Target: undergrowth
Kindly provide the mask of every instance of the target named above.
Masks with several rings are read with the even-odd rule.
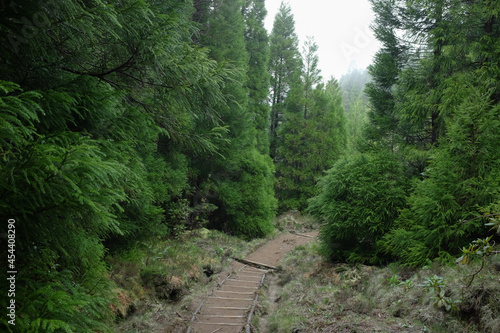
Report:
[[[143,243],[130,250],[109,257],[108,262],[111,267],[111,278],[117,286],[114,292],[118,300],[117,304],[113,309],[117,316],[115,331],[126,332],[169,332],[182,331],[185,327],[186,321],[193,312],[192,303],[198,297],[205,294],[213,286],[216,275],[228,267],[233,257],[243,257],[267,240],[259,239],[250,242],[213,230],[201,229],[195,231],[182,233],[177,239]]]
[[[287,231],[293,233],[302,232],[306,232],[318,229],[318,224],[315,219],[311,216],[307,215],[302,215],[300,211],[294,210],[283,213],[275,218],[275,229],[282,231]]]
[[[314,243],[298,247],[286,256],[282,263],[280,272],[273,275],[266,283],[265,294],[270,295],[262,297],[254,324],[256,332],[434,332],[438,333],[453,332],[457,333],[484,332],[491,333],[500,331],[500,260],[499,256],[489,258],[483,271],[470,287],[466,288],[468,278],[482,265],[479,260],[468,266],[457,265],[445,266],[438,263],[430,263],[421,269],[408,269],[395,264],[380,268],[362,265],[333,264],[324,262],[324,258],[318,254],[318,245]],[[439,302],[439,295],[450,302]]]

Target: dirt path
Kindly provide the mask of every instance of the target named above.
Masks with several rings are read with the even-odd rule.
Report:
[[[246,258],[243,263],[236,261],[232,262],[232,270],[200,304],[193,315],[186,333],[238,333],[245,330],[250,333],[249,322],[258,301],[257,291],[261,287],[267,272],[278,265],[286,253],[298,246],[308,243],[317,237],[317,231],[303,234],[284,234],[267,243]]]

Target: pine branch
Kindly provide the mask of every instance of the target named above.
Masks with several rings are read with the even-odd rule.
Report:
[[[86,75],[103,79],[104,77],[116,72],[124,73],[122,71],[123,69],[132,68],[135,63],[133,60],[137,52],[137,50],[132,53],[132,54],[129,59],[120,65],[114,68],[108,70],[104,72],[98,73],[87,72],[70,69],[70,68],[62,66],[61,69],[68,72],[79,75]]]

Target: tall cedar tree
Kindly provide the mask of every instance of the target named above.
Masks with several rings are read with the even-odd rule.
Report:
[[[286,100],[284,116],[278,131],[278,152],[275,159],[277,172],[276,191],[282,211],[292,209],[304,210],[307,206],[307,200],[315,195],[316,191],[315,182],[331,167],[344,148],[346,136],[345,127],[345,118],[340,90],[337,82],[333,79],[325,86],[320,84],[321,78],[318,67],[317,46],[311,38],[306,43],[304,49],[304,73],[299,77],[300,72],[296,70],[296,76]]]
[[[435,23],[427,36],[432,53],[421,61],[421,67],[435,79],[430,81],[426,94],[433,97],[439,112],[437,119],[429,116],[431,125],[439,125],[439,131],[435,132],[431,126],[430,137],[437,140],[430,151],[432,155],[423,177],[409,198],[410,207],[402,213],[395,230],[385,237],[387,251],[399,257],[408,265],[421,265],[428,258],[441,257],[446,260],[448,255],[486,232],[484,221],[478,219],[468,223],[460,222],[479,215],[492,213],[500,199],[498,188],[500,182],[498,121],[499,107],[499,69],[498,38],[500,34],[500,26],[498,21],[499,5],[488,2],[475,3],[468,6],[452,1],[441,2],[437,1],[434,5],[440,13],[442,6],[448,9],[441,11],[445,21],[437,21],[432,15],[429,20]]]
[[[264,83],[256,77],[261,74],[261,67],[255,65],[249,66],[250,57],[246,47],[254,48],[255,37],[250,33],[246,34],[249,45],[245,43],[245,35],[251,28],[256,29],[261,18],[249,18],[251,27],[245,26],[243,1],[216,0],[209,3],[208,16],[200,35],[200,42],[210,49],[210,55],[220,63],[226,63],[235,69],[233,77],[225,82],[223,92],[228,98],[227,103],[220,105],[219,114],[228,131],[227,139],[229,143],[221,150],[220,155],[207,160],[204,158],[195,160],[194,167],[199,170],[198,185],[206,194],[206,200],[218,207],[211,217],[210,225],[246,237],[264,236],[273,229],[272,222],[276,207],[273,187],[274,171],[271,159],[257,149],[257,129],[252,117],[261,116],[267,111],[249,109],[251,105],[261,107],[262,103],[258,100],[250,102],[248,96],[261,96]],[[246,8],[258,10],[257,3]]]
[[[270,128],[269,132],[270,140],[270,154],[271,158],[275,159],[277,154],[278,145],[277,140],[279,124],[283,119],[285,104],[285,100],[290,91],[294,76],[298,74],[302,65],[298,45],[298,38],[295,32],[295,21],[289,4],[282,2],[278,12],[275,17],[273,27],[270,38],[270,48],[269,71],[271,78],[271,105]]]
[[[361,258],[373,262],[384,257],[383,251],[411,266],[417,266],[437,257],[447,260],[452,253],[486,231],[481,218],[467,223],[460,222],[482,214],[494,213],[500,199],[499,191],[498,112],[500,78],[498,72],[499,56],[498,49],[500,26],[498,19],[500,4],[487,1],[470,3],[452,0],[417,0],[411,1],[373,0],[373,7],[377,15],[375,33],[384,45],[369,70],[373,80],[366,89],[371,105],[370,118],[361,152],[366,156],[381,154],[387,148],[403,163],[405,179],[400,178],[392,187],[404,189],[408,192],[406,203],[391,206],[398,214],[385,215],[374,210],[364,212],[354,201],[342,196],[336,197],[337,203],[329,206],[326,191],[335,191],[324,186],[321,195],[314,201],[315,213],[327,222],[321,237],[326,241],[332,236],[338,222],[335,217],[341,209],[367,223],[365,228],[378,228],[376,221],[385,221],[369,254],[365,252]],[[347,255],[344,249],[335,248],[339,243],[327,242],[328,253],[352,259],[361,257]],[[346,222],[346,233],[342,239],[356,238],[356,221]],[[372,185],[368,182],[356,185],[356,191],[368,191]],[[372,168],[381,168],[385,162],[379,161]],[[413,188],[406,188],[407,183],[415,184]],[[350,178],[349,172],[344,178]]]
[[[382,142],[393,149],[397,143],[397,131],[398,119],[396,115],[395,97],[393,89],[398,80],[398,75],[405,49],[400,45],[397,37],[397,33],[399,28],[399,22],[394,16],[396,0],[372,0],[373,9],[377,16],[375,20],[374,31],[376,37],[381,41],[382,45],[381,49],[376,53],[373,64],[369,68],[369,73],[372,78],[372,82],[368,83],[366,87],[366,93],[370,102],[370,110],[368,114],[370,125],[367,130],[366,136],[369,142]]]
[[[187,188],[188,158],[199,153],[216,154],[222,131],[214,106],[225,103],[221,87],[228,72],[208,58],[206,50],[192,46],[190,35],[195,30],[190,19],[192,8],[188,2],[168,1],[159,2],[147,1],[94,2],[51,1],[10,1],[0,8],[0,60],[0,115],[0,179],[0,214],[3,221],[16,219],[16,253],[17,284],[24,287],[16,290],[16,326],[8,325],[14,332],[62,331],[91,332],[109,330],[111,296],[106,283],[107,269],[103,258],[108,248],[112,250],[123,244],[131,244],[147,237],[168,235],[170,225],[165,225],[165,209]],[[195,131],[195,121],[203,117],[208,126],[202,131]],[[6,232],[6,224],[2,224],[2,233]],[[7,325],[4,316],[0,324]]]
[[[256,131],[257,148],[263,154],[269,155],[269,141],[270,113],[269,101],[268,101],[270,85],[270,76],[268,72],[269,54],[270,50],[268,33],[264,26],[264,20],[267,14],[264,0],[245,0],[243,12],[246,25],[245,36],[246,49],[249,55],[249,65],[247,75],[247,85],[249,93],[249,111],[252,117]]]

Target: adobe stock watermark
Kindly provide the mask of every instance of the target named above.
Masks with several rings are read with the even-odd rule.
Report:
[[[7,307],[7,316],[9,325],[15,325],[16,313],[16,278],[17,274],[16,265],[16,223],[15,219],[9,219],[7,222],[7,244],[8,248],[7,253],[7,277],[8,285],[7,296],[8,300]]]
[[[345,59],[349,62],[354,56],[359,55],[374,42],[370,28],[368,26],[364,29],[356,28],[354,30],[354,36],[352,42],[348,43],[343,41],[339,46]]]
[[[21,44],[27,44],[29,40],[35,37],[41,33],[46,28],[50,27],[51,23],[46,13],[42,11],[38,11],[30,17],[23,16],[19,23],[22,24],[21,30],[17,33],[13,31],[10,31],[7,36],[8,40],[13,48],[15,54],[19,53],[19,48]]]

